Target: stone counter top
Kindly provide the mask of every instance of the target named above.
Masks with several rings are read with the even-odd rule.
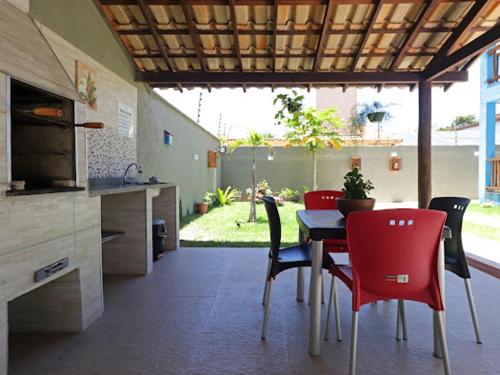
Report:
[[[119,194],[140,191],[148,189],[160,189],[167,188],[175,186],[175,183],[166,182],[162,182],[158,184],[134,184],[106,185],[102,185],[94,186],[89,189],[89,196],[93,197],[114,194]]]

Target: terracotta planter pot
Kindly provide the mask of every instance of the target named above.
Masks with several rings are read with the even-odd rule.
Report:
[[[195,203],[195,206],[197,213],[204,214],[206,214],[208,211],[208,203]]]
[[[375,203],[375,198],[360,199],[356,199],[336,198],[337,206],[340,212],[346,217],[351,212],[358,211],[362,211],[373,210]]]

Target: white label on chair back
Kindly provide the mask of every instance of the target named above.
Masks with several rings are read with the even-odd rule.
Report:
[[[399,283],[408,283],[409,281],[409,275],[405,274],[403,275],[386,275],[385,278],[386,281],[394,282]]]
[[[409,281],[409,275],[397,275],[397,283],[408,283]]]

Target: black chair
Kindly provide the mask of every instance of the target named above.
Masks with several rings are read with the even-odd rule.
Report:
[[[281,222],[275,199],[269,196],[264,196],[263,199],[268,218],[270,233],[270,246],[268,266],[266,274],[263,303],[265,307],[261,338],[265,339],[266,335],[270,300],[272,282],[279,273],[292,268],[305,267],[311,267],[312,251],[310,244],[301,244],[285,248],[281,248]],[[328,253],[324,252],[323,257],[323,268],[328,270],[333,261]]]
[[[467,295],[477,342],[481,343],[480,333],[476,310],[472,294],[470,282],[471,277],[463,247],[462,240],[462,229],[463,217],[466,209],[470,202],[470,199],[459,197],[438,197],[432,199],[429,206],[430,209],[439,210],[447,212],[447,216],[446,225],[452,230],[452,238],[446,239],[444,243],[445,251],[445,268],[458,276],[464,280]]]
[[[466,209],[470,202],[470,199],[459,197],[437,197],[432,199],[429,205],[429,209],[444,211],[447,215],[446,225],[451,229],[452,234],[452,238],[446,239],[444,243],[445,257],[445,269],[452,272],[463,279],[468,299],[470,309],[477,343],[481,344],[479,325],[471,288],[470,281],[471,276],[469,270],[462,242],[462,229],[463,217]],[[401,324],[403,329],[403,339],[407,340],[407,330],[406,325],[405,310],[403,302],[398,301],[397,331],[396,336],[399,341],[400,337],[400,330]]]

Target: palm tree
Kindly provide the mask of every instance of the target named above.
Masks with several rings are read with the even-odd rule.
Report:
[[[247,138],[234,141],[230,146],[231,148],[231,154],[239,147],[245,146],[251,148],[252,152],[252,163],[251,186],[251,203],[249,217],[249,222],[256,222],[256,164],[255,160],[256,148],[266,146],[271,147],[270,139],[272,139],[272,136],[268,134],[259,133],[254,130],[250,130],[249,135]]]

